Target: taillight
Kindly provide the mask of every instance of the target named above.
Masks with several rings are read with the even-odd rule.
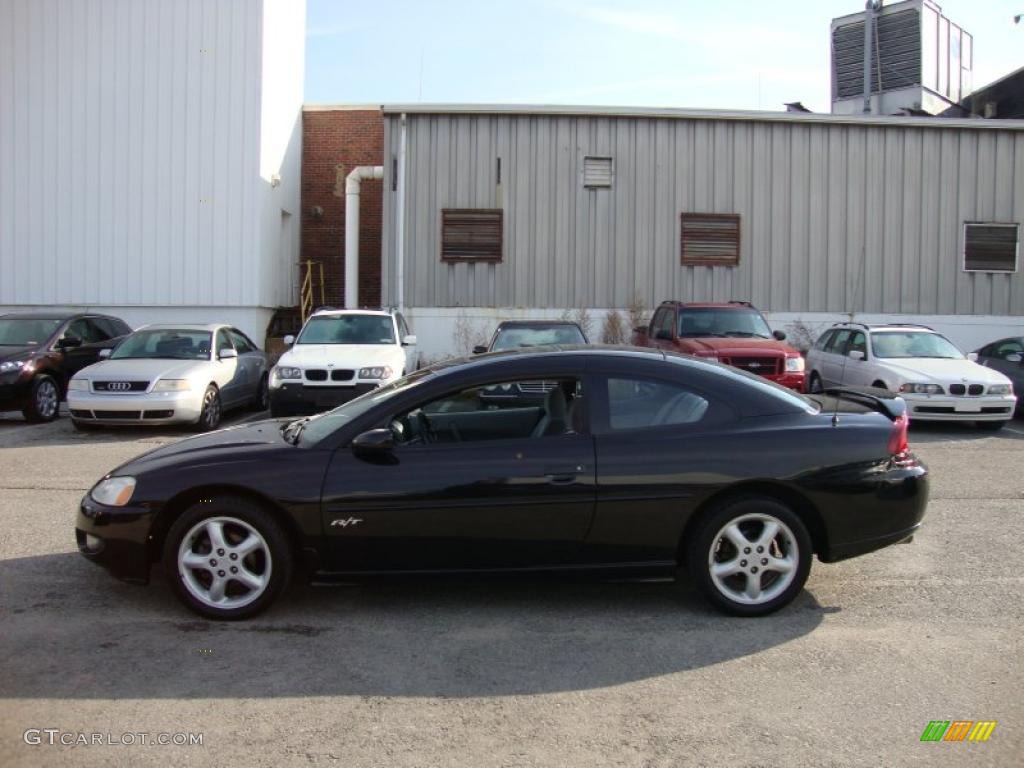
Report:
[[[908,432],[909,420],[907,415],[903,414],[893,421],[893,427],[888,444],[888,451],[891,456],[900,456],[908,452],[909,448]]]

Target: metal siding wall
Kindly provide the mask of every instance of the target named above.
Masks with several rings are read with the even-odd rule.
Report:
[[[962,228],[964,220],[1024,221],[1024,133],[1018,128],[995,130],[633,117],[532,115],[409,114],[407,168],[406,303],[414,307],[627,307],[636,295],[650,307],[663,299],[712,300],[748,298],[764,309],[776,311],[977,314],[1024,314],[1024,269],[1013,275],[970,274],[962,272]],[[439,209],[451,206],[496,207],[495,158],[502,157],[502,206],[505,211],[505,250],[502,264],[441,264],[439,256]],[[737,268],[679,265],[681,212],[740,213],[741,257]],[[585,155],[612,155],[615,178],[611,190],[581,187],[582,160]],[[399,116],[388,114],[387,153],[397,153]],[[396,246],[387,233],[388,264]],[[394,196],[387,190],[386,209],[393,212]]]
[[[91,3],[65,3],[58,0],[25,0],[0,4],[0,168],[0,303],[28,305],[158,305],[162,304],[251,305],[259,303],[258,282],[238,278],[258,268],[252,220],[258,215],[252,191],[258,177],[261,4],[243,0],[167,2],[160,0],[97,0]]]

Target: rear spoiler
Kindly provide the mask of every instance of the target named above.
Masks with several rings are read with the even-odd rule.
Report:
[[[843,399],[859,402],[868,406],[894,420],[906,415],[907,409],[904,399],[898,395],[877,388],[833,387],[824,390],[824,394]]]

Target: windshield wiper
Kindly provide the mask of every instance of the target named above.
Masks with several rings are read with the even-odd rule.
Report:
[[[309,416],[291,421],[282,427],[282,436],[288,442],[293,445],[298,445],[302,431],[311,418]]]

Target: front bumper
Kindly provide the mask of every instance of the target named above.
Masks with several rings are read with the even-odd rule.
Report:
[[[110,424],[153,424],[194,423],[198,421],[202,408],[202,392],[190,391],[112,395],[73,390],[68,393],[68,406],[73,419],[87,423]]]
[[[310,386],[298,381],[293,382],[287,381],[269,390],[271,413],[275,416],[297,416],[314,414],[331,409],[378,388],[379,383],[360,382],[348,385]]]
[[[112,507],[100,504],[87,495],[81,501],[76,518],[76,539],[80,553],[89,560],[104,568],[117,578],[127,582],[143,584],[148,583],[151,563],[148,541],[154,515],[152,510],[139,506]]]
[[[806,390],[806,372],[788,372],[783,374],[767,375],[763,377],[780,385],[794,390],[799,393],[804,393]]]
[[[905,393],[900,394],[906,402],[911,421],[1006,421],[1013,417],[1017,399],[1012,395],[957,396],[941,395],[920,395]]]

